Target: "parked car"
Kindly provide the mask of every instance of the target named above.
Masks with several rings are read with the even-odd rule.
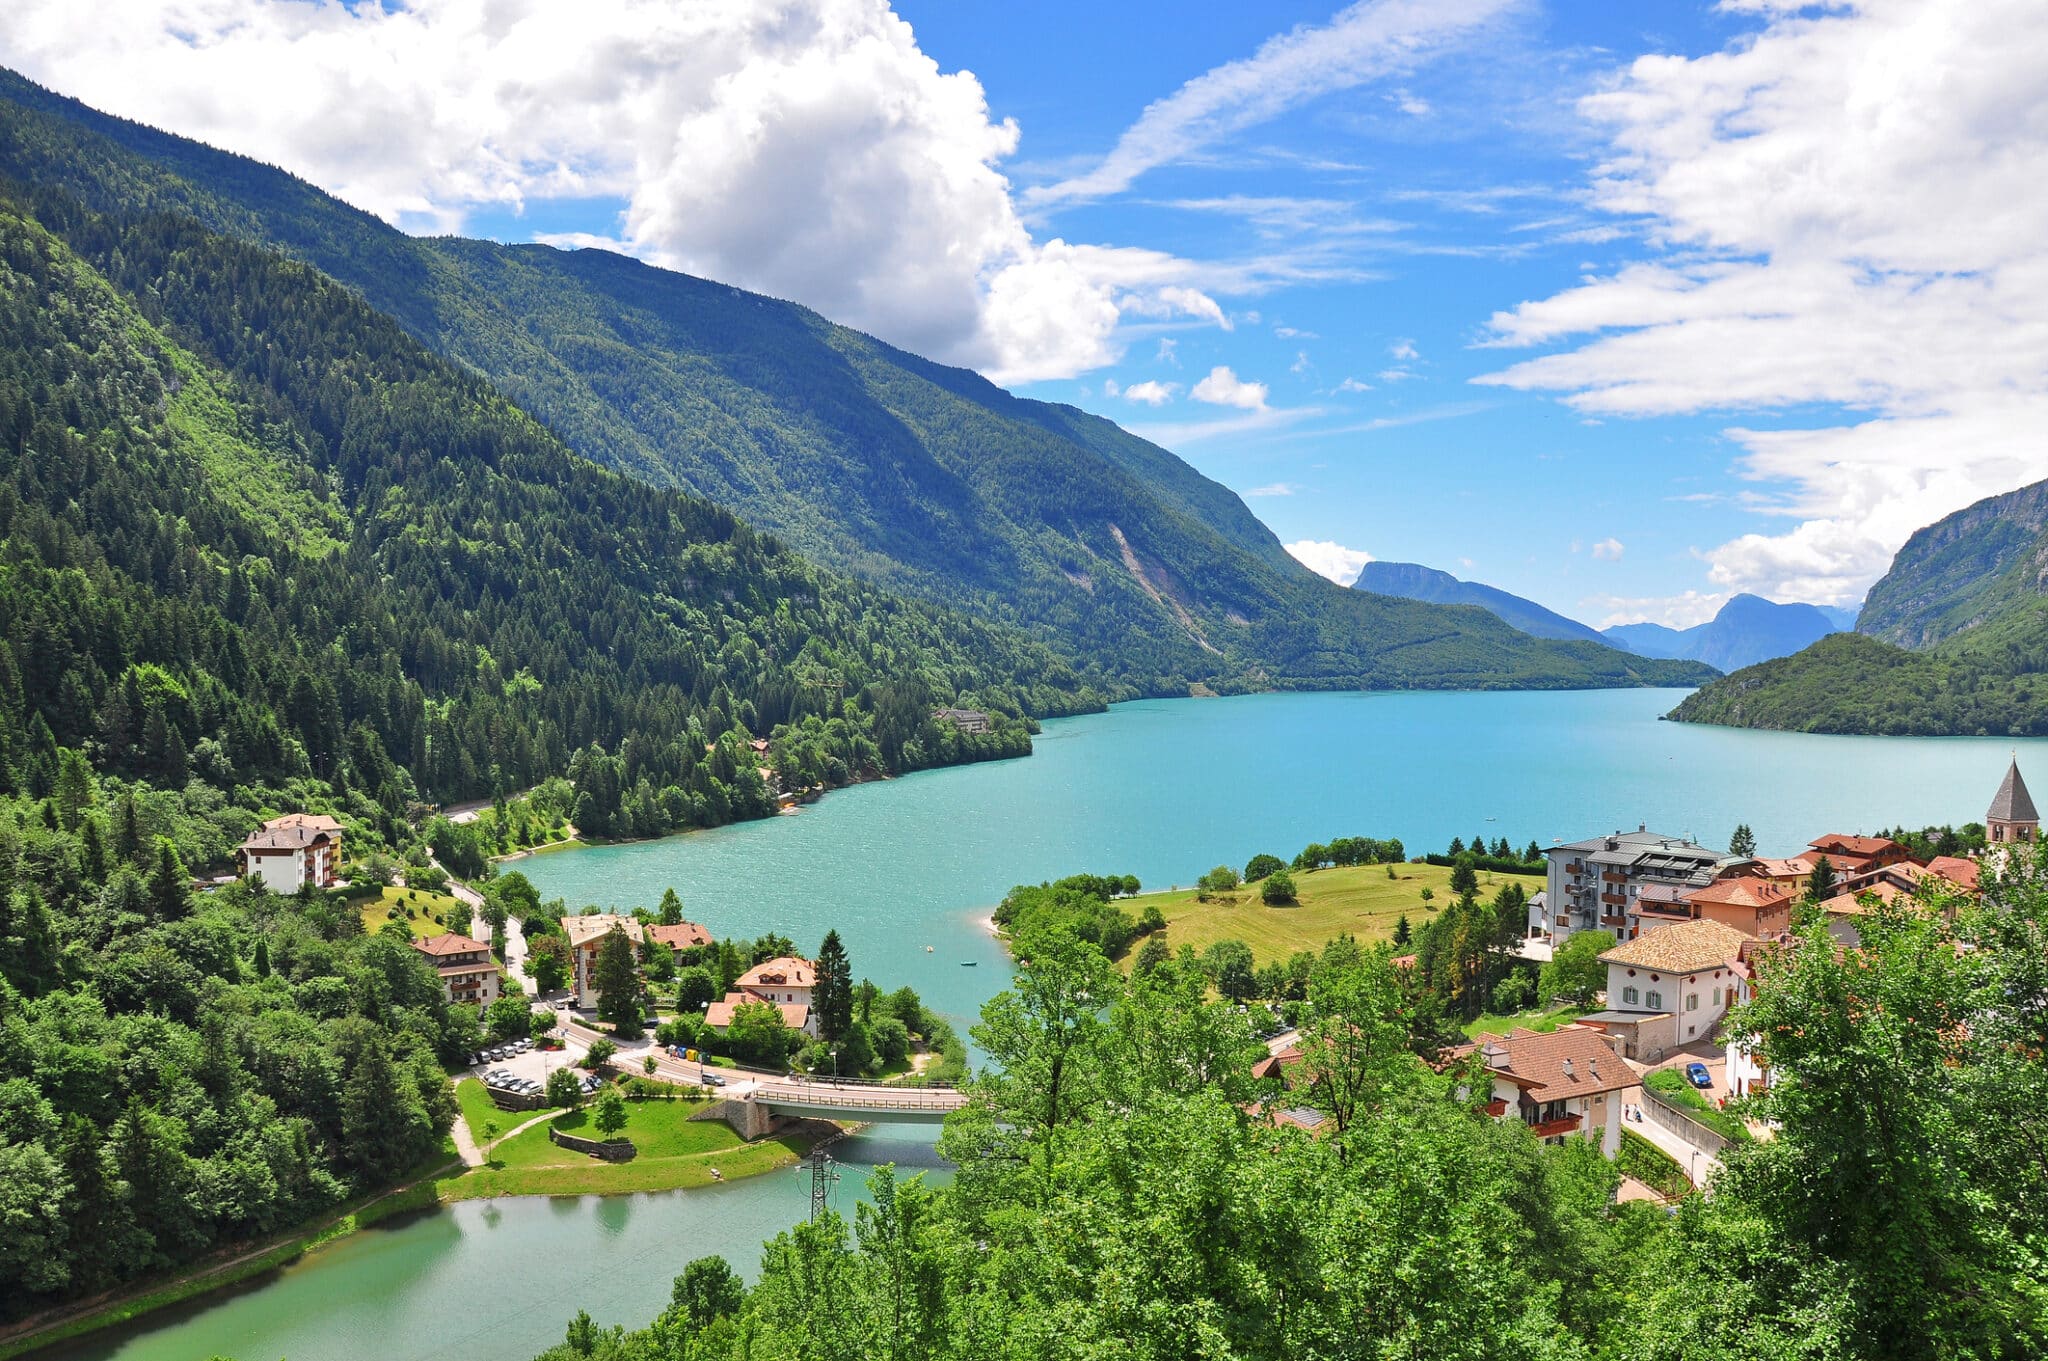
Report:
[[[715,1087],[722,1087],[726,1085],[726,1080],[718,1074],[706,1072],[703,1076],[704,1085]]]
[[[1693,1062],[1686,1065],[1685,1072],[1686,1078],[1695,1088],[1704,1089],[1712,1088],[1713,1082],[1712,1077],[1704,1064],[1699,1062]]]

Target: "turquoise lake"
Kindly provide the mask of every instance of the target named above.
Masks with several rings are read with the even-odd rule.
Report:
[[[1413,854],[1478,834],[1546,844],[1640,823],[1719,846],[1746,821],[1766,854],[1786,854],[1822,832],[1980,820],[2013,748],[2027,769],[2048,772],[2048,740],[1839,738],[1735,731],[1658,722],[1683,692],[1612,692],[1275,695],[1130,703],[1103,714],[1048,723],[1030,759],[930,772],[840,791],[789,816],[656,842],[559,853],[517,862],[546,896],[613,907],[650,906],[673,884],[692,918],[724,936],[780,931],[808,950],[832,927],[846,939],[856,972],[888,988],[908,983],[963,1026],[1008,977],[1005,956],[983,923],[1008,886],[1083,870],[1138,874],[1149,888],[1191,883],[1204,869],[1347,834],[1401,837]],[[792,1172],[709,1190],[618,1198],[471,1202],[362,1234],[249,1284],[45,1354],[105,1361],[188,1361],[222,1354],[244,1361],[361,1361],[490,1356],[517,1361],[556,1343],[578,1306],[603,1323],[642,1324],[667,1302],[670,1280],[689,1259],[717,1251],[751,1274],[764,1239],[805,1213],[806,1184]],[[905,1127],[845,1142],[841,1206],[850,1212],[864,1168],[878,1162],[931,1166],[930,1136]]]

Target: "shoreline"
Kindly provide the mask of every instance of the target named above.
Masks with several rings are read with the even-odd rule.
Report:
[[[606,1174],[631,1174],[634,1163],[612,1164],[593,1159],[589,1167],[525,1169],[515,1174],[520,1181],[557,1180],[568,1183],[595,1176],[594,1184],[530,1190],[484,1189],[492,1164],[471,1167],[456,1154],[411,1180],[346,1204],[336,1213],[319,1216],[261,1243],[217,1250],[231,1255],[210,1265],[203,1264],[98,1301],[38,1315],[0,1329],[0,1361],[10,1361],[51,1346],[136,1321],[171,1306],[206,1296],[273,1271],[315,1258],[325,1250],[398,1216],[447,1211],[464,1202],[506,1199],[573,1199],[651,1194],[680,1194],[746,1181],[797,1165],[815,1145],[856,1134],[860,1127],[805,1128],[822,1122],[799,1121],[790,1129],[722,1152],[690,1155],[697,1162],[664,1171],[704,1171],[666,1185],[605,1185]],[[630,1175],[611,1175],[610,1180],[630,1180]]]

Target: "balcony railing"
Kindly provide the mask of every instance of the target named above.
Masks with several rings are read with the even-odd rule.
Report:
[[[1570,1114],[1565,1116],[1531,1125],[1532,1132],[1539,1138],[1546,1138],[1574,1132],[1579,1129],[1582,1118],[1579,1114]]]

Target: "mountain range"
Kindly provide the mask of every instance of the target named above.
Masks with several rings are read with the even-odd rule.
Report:
[[[1718,670],[1729,670],[1795,652],[1841,626],[1833,614],[1808,604],[1780,604],[1743,593],[1726,602],[1711,621],[1683,630],[1652,623],[1625,624],[1599,631],[1518,595],[1418,564],[1374,561],[1365,565],[1353,589],[1436,603],[1473,605],[1484,608],[1521,631],[1545,639],[1600,642],[1651,658],[1697,661]]]
[[[1776,603],[1752,594],[1740,593],[1725,602],[1710,621],[1682,630],[1650,622],[1612,626],[1602,634],[1610,642],[1646,656],[1698,660],[1725,672],[1795,652],[1839,629],[1835,620],[1819,607],[1802,603]]]
[[[1697,691],[1674,711],[1673,718],[1726,725],[1827,732],[2030,735],[2048,732],[2048,480],[1976,503],[1912,534],[1866,599],[1854,633],[1833,635],[1794,655],[1736,672]]]
[[[1683,661],[1638,658],[1591,639],[1531,637],[1488,613],[1341,589],[1299,566],[1236,496],[1158,447],[1074,408],[1016,398],[968,371],[933,364],[790,304],[597,251],[408,236],[274,168],[99,113],[10,74],[0,74],[0,177],[17,188],[26,214],[59,224],[93,216],[114,225],[174,215],[218,235],[294,258],[351,289],[430,352],[484,378],[579,454],[644,483],[704,497],[823,567],[1023,635],[1046,646],[1102,697],[1256,688],[1561,687],[1698,683],[1706,669]]]
[[[1418,564],[1375,561],[1365,564],[1352,589],[1429,602],[1472,605],[1484,608],[1519,630],[1539,638],[1593,642],[1639,652],[1583,624],[1499,588],[1460,579],[1448,573]]]

